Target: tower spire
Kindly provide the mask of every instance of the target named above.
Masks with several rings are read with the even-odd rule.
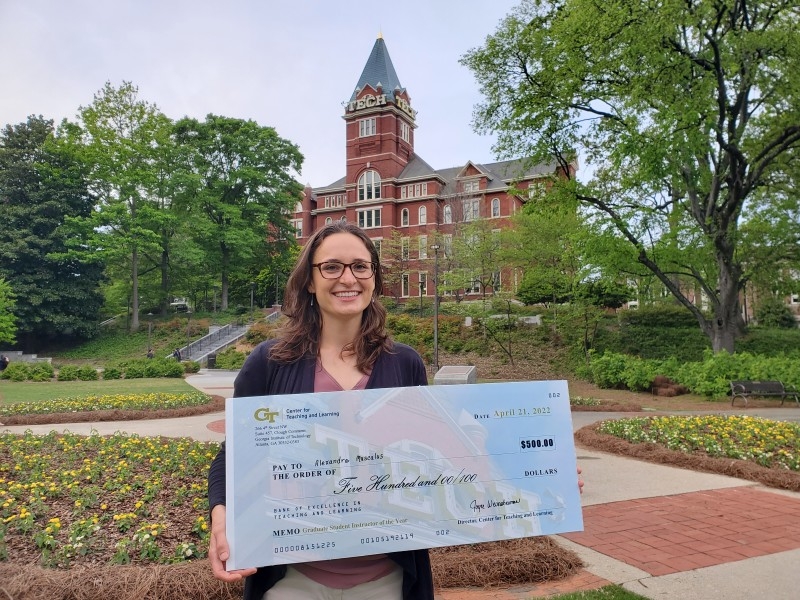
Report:
[[[404,89],[396,73],[383,37],[379,34],[352,95],[350,101],[355,100],[359,91],[364,89],[365,85],[370,85],[373,89],[377,89],[377,84],[381,83],[387,101],[394,102],[394,91]]]

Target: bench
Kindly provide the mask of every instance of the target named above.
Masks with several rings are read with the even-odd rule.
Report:
[[[731,404],[732,407],[737,397],[741,397],[744,401],[745,408],[747,405],[747,398],[751,396],[764,397],[781,397],[781,407],[787,397],[792,398],[800,405],[800,393],[793,388],[788,388],[780,381],[762,381],[741,380],[737,381],[730,381],[731,393],[732,397]]]

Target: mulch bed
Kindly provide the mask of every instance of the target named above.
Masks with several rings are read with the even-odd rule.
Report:
[[[224,411],[225,407],[225,398],[215,394],[208,403],[202,405],[170,409],[136,410],[124,410],[120,409],[46,414],[10,415],[4,417],[0,425],[33,425],[90,422],[122,421],[152,419],[175,418],[192,416]]]
[[[639,405],[629,404],[620,404],[612,402],[603,401],[598,405],[573,405],[570,407],[572,412],[641,412],[643,408]]]
[[[743,460],[726,458],[712,457],[702,454],[690,454],[665,448],[656,444],[648,443],[635,444],[611,435],[598,432],[599,422],[584,427],[575,432],[575,440],[583,446],[594,449],[660,464],[669,465],[699,471],[714,473],[757,482],[771,487],[793,491],[800,491],[800,473],[785,470],[769,468]]]
[[[0,563],[0,599],[23,600],[167,600],[233,600],[242,597],[242,584],[226,584],[213,579],[207,559],[173,565],[137,566],[102,566],[75,568],[68,570],[52,570],[26,564]],[[577,555],[559,546],[547,536],[515,540],[431,549],[431,560],[436,588],[489,587],[558,580],[574,573],[583,565]]]

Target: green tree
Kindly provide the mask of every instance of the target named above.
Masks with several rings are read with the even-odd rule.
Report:
[[[289,219],[301,197],[302,187],[292,176],[291,172],[299,172],[303,158],[296,145],[278,136],[274,128],[261,126],[253,121],[208,115],[204,122],[188,118],[180,120],[175,127],[177,142],[188,149],[187,170],[181,201],[187,214],[196,214],[196,237],[205,252],[205,264],[220,275],[222,310],[228,307],[229,283],[232,272],[243,271],[239,278],[246,283],[259,270],[257,263],[270,253],[270,246],[288,247],[294,235]]]
[[[64,148],[53,142],[53,121],[32,115],[25,123],[6,126],[0,133],[0,229],[0,274],[11,286],[17,301],[14,310],[19,339],[25,351],[36,351],[50,339],[88,339],[96,333],[102,298],[100,287],[103,268],[94,262],[64,255],[68,237],[60,228],[65,219],[85,217],[92,212],[93,200],[87,189],[86,173],[80,160]]]
[[[14,343],[16,340],[16,318],[13,311],[15,304],[15,299],[10,285],[4,279],[0,278],[0,342],[9,343]]]
[[[761,187],[767,186],[796,158],[800,139],[800,41],[795,31],[799,11],[795,2],[756,3],[745,0],[680,0],[598,3],[591,0],[563,0],[555,2],[524,2],[481,47],[471,51],[461,59],[475,74],[486,101],[475,110],[477,130],[497,132],[499,154],[531,156],[534,161],[554,157],[567,169],[579,152],[597,167],[586,184],[572,180],[566,184],[598,223],[634,247],[636,259],[656,276],[683,306],[692,312],[716,351],[732,351],[743,324],[738,297],[746,280],[740,248],[739,223],[746,201]],[[712,314],[702,311],[704,301]]]
[[[139,329],[140,277],[142,256],[160,254],[163,213],[159,211],[157,154],[159,133],[172,124],[154,105],[138,98],[138,88],[129,82],[123,82],[118,89],[108,83],[94,96],[93,103],[79,110],[80,124],[64,122],[58,134],[64,144],[75,149],[90,170],[91,190],[97,201],[97,208],[90,217],[71,221],[73,237],[73,249],[77,255],[90,255],[103,262],[111,273],[127,274],[122,285],[128,296],[131,315],[130,330],[135,331]]]

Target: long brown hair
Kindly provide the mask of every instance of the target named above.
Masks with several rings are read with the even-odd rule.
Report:
[[[333,234],[346,233],[354,235],[362,241],[370,254],[370,259],[375,265],[373,298],[362,314],[360,332],[354,341],[343,348],[343,352],[353,352],[357,359],[357,368],[364,373],[371,370],[380,353],[391,348],[391,342],[385,329],[386,311],[382,304],[376,300],[383,288],[383,279],[378,252],[373,242],[362,229],[353,224],[337,220],[316,231],[306,243],[286,284],[282,312],[288,318],[279,335],[279,340],[272,348],[270,357],[279,362],[292,363],[306,356],[317,356],[319,349],[322,321],[318,305],[312,305],[313,295],[308,291],[313,275],[312,261],[315,252],[325,238]]]

